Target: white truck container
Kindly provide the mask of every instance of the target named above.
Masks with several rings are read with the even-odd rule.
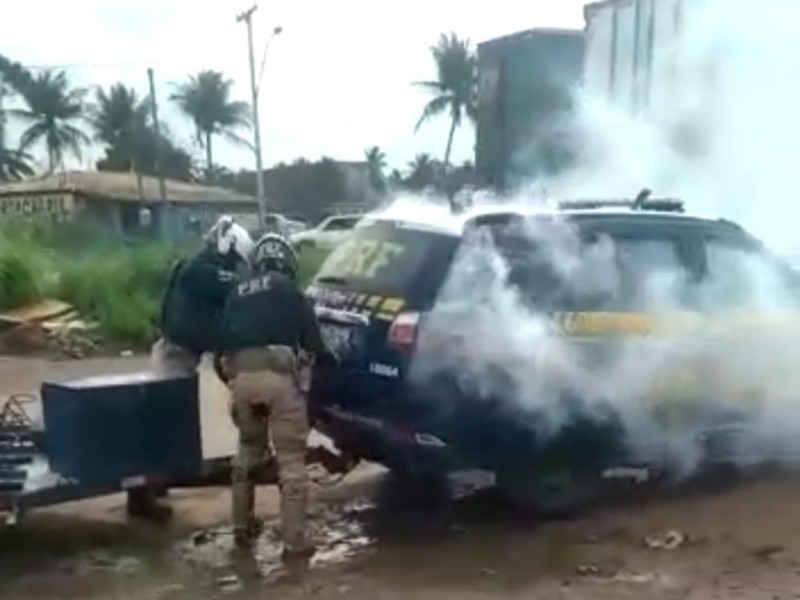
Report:
[[[693,0],[605,0],[584,7],[586,47],[584,66],[584,86],[590,94],[608,99],[617,106],[635,113],[652,108],[667,98],[675,81],[677,64],[676,43],[681,34],[686,7]]]

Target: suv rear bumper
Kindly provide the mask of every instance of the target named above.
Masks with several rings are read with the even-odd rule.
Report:
[[[448,472],[461,467],[452,448],[439,437],[431,433],[403,428],[385,420],[348,411],[336,404],[317,402],[312,412],[312,420],[315,428],[328,437],[342,450],[369,461],[381,464],[388,468],[419,472]]]

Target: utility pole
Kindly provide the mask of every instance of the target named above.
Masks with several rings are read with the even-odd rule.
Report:
[[[257,5],[253,5],[251,8],[239,14],[236,18],[237,23],[245,22],[247,29],[249,69],[253,117],[256,164],[256,193],[259,209],[260,226],[264,227],[266,212],[264,193],[263,170],[258,101],[258,91],[256,82],[252,24],[252,15],[257,9]]]
[[[147,69],[149,84],[151,109],[155,138],[154,156],[155,168],[158,177],[160,198],[162,202],[162,218],[160,218],[162,235],[168,230],[168,224],[171,217],[167,198],[166,187],[161,164],[161,144],[160,125],[158,115],[156,93],[154,79],[154,73],[152,68]]]

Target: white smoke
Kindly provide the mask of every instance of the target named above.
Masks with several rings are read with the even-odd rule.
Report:
[[[800,417],[789,419],[799,407],[800,378],[794,374],[800,330],[787,328],[786,312],[798,307],[785,285],[781,271],[765,258],[719,247],[713,276],[697,283],[675,265],[657,261],[658,252],[647,251],[650,241],[626,245],[603,235],[589,245],[581,244],[577,231],[564,221],[534,217],[520,234],[527,240],[539,240],[542,262],[550,267],[552,279],[530,260],[536,255],[524,247],[518,254],[499,249],[485,230],[468,236],[421,335],[413,376],[424,383],[444,371],[454,378],[464,400],[486,402],[489,410],[515,411],[521,419],[529,419],[543,439],[556,436],[573,419],[575,406],[565,398],[580,398],[584,412],[602,421],[612,414],[621,420],[632,459],[665,463],[680,475],[693,471],[704,451],[703,430],[747,422],[727,456],[740,464],[795,458],[787,444],[800,430]],[[581,330],[577,337],[552,318],[553,312],[619,310],[622,305],[650,325],[624,336],[617,327],[611,332]],[[624,297],[616,256],[641,252],[641,260],[629,255],[629,272],[637,273],[635,290]],[[537,279],[525,286],[510,285],[518,268],[532,267]]]
[[[556,181],[547,182],[552,195],[595,196],[605,194],[630,196],[646,185],[659,196],[672,195],[686,199],[695,211],[712,212],[740,222],[781,252],[794,252],[797,246],[794,223],[800,212],[793,199],[796,186],[796,148],[800,133],[800,55],[796,33],[800,28],[800,10],[793,0],[684,0],[682,34],[667,46],[656,46],[651,104],[634,117],[628,111],[603,99],[579,94],[576,127],[582,148],[580,167]]]
[[[659,254],[657,246],[627,248],[605,236],[586,247],[570,224],[551,218],[527,220],[523,237],[538,240],[538,255],[549,264],[562,293],[531,299],[531,289],[512,286],[516,258],[497,248],[492,237],[477,231],[463,245],[419,341],[413,376],[422,382],[448,371],[466,395],[531,420],[541,436],[555,436],[574,416],[574,406],[563,398],[579,397],[587,411],[602,420],[612,413],[623,423],[633,457],[666,462],[679,474],[694,471],[706,448],[696,429],[748,417],[728,455],[744,465],[772,459],[798,466],[800,456],[800,318],[789,318],[798,308],[799,287],[768,256],[715,247],[709,251],[709,275],[701,283]],[[511,199],[483,198],[474,209],[454,217],[445,202],[400,197],[379,216],[435,224],[458,232],[469,218],[501,200],[505,208],[543,206],[545,199],[576,198],[630,197],[643,188],[686,200],[691,213],[712,213],[742,223],[775,250],[793,252],[799,211],[795,204],[796,145],[800,139],[800,65],[800,9],[790,0],[700,0],[686,5],[684,33],[660,55],[676,57],[676,79],[648,110],[634,116],[598,98],[580,95],[571,134],[582,143],[577,167],[552,180],[531,182],[530,193]],[[552,311],[620,310],[622,284],[617,257],[643,268],[634,279],[641,285],[626,300],[637,315],[651,320],[652,332],[627,335],[567,335],[552,318]]]

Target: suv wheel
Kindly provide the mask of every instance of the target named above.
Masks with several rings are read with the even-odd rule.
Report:
[[[503,498],[511,504],[513,508],[524,514],[551,519],[564,519],[573,517],[582,512],[599,499],[601,495],[601,487],[599,478],[575,474],[567,469],[560,469],[542,473],[529,472],[524,474],[517,471],[498,474],[498,489]]]
[[[390,503],[406,507],[427,508],[435,508],[447,503],[450,497],[448,484],[446,476],[434,471],[417,471],[404,468],[394,468],[389,473],[384,485],[385,500]]]

